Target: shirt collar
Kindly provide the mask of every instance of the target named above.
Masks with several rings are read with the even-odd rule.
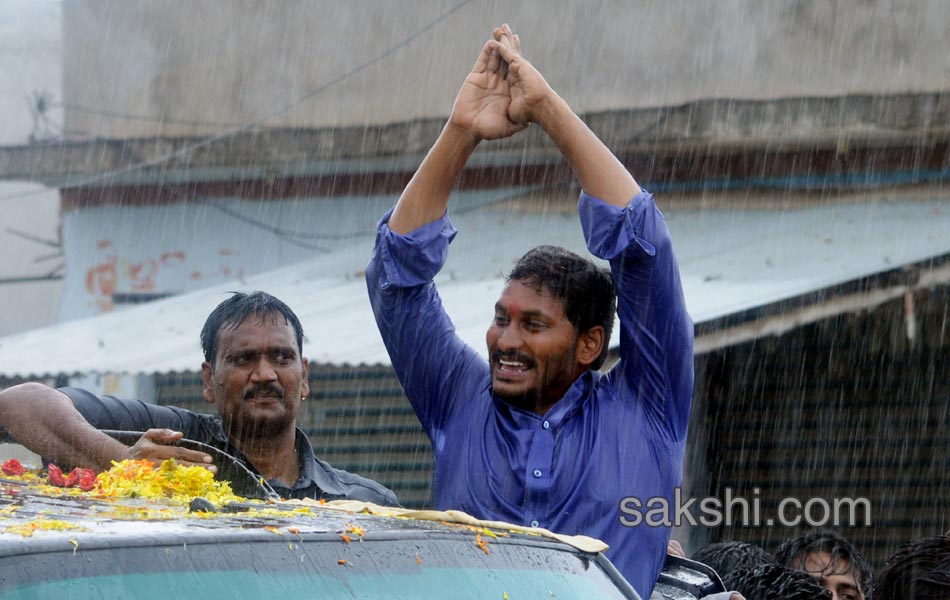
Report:
[[[516,423],[522,426],[530,426],[539,421],[545,421],[556,427],[576,414],[581,410],[596,380],[601,376],[600,372],[588,370],[576,379],[563,397],[554,404],[544,416],[518,407],[493,394],[492,395],[497,407],[503,408],[509,412]]]

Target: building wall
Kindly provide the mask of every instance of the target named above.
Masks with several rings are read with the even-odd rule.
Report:
[[[62,134],[63,110],[54,104],[62,100],[62,9],[59,3],[39,3],[26,0],[6,0],[0,4],[0,91],[0,145],[22,144],[32,139],[48,139]],[[55,323],[62,286],[59,280],[24,281],[49,275],[64,261],[61,256],[54,256],[58,249],[42,242],[28,240],[18,233],[30,235],[55,244],[58,236],[59,214],[59,196],[57,192],[25,181],[0,182],[0,322],[0,337]],[[45,97],[50,104],[42,115],[34,111],[39,96]]]
[[[59,318],[63,321],[106,313],[132,304],[221,284],[308,260],[313,269],[320,260],[319,276],[344,281],[361,278],[370,256],[378,219],[395,204],[398,194],[382,194],[321,197],[308,196],[280,199],[249,199],[230,196],[190,196],[178,202],[152,203],[148,192],[137,193],[133,188],[123,203],[86,205],[63,211],[64,248],[67,264]],[[452,200],[460,214],[521,191],[521,187],[458,192]],[[508,254],[499,251],[495,254],[504,259],[503,265],[487,263],[466,272],[495,275],[512,263]],[[516,257],[531,247],[532,235],[525,235],[521,252],[510,254]],[[572,221],[571,226],[578,241],[582,240],[580,231]]]
[[[457,89],[494,26],[508,21],[522,37],[525,52],[578,112],[674,105],[708,98],[761,99],[806,96],[911,93],[945,90],[950,82],[950,6],[940,0],[862,0],[771,2],[744,0],[698,3],[692,0],[640,3],[615,0],[595,3],[537,0],[513,4],[499,0],[470,2],[405,45],[372,62],[459,4],[452,0],[395,3],[292,0],[281,2],[139,0],[76,0],[64,4],[65,86],[69,127],[108,138],[201,134],[229,129],[280,111],[266,126],[315,127],[375,124],[447,115]],[[372,65],[343,80],[336,80],[368,63]],[[291,111],[281,111],[302,99]]]

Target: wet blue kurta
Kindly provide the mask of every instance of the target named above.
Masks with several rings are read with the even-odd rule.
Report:
[[[680,485],[693,382],[692,324],[686,311],[680,279],[666,223],[649,193],[643,192],[622,209],[582,193],[578,209],[590,253],[609,261],[617,293],[620,324],[620,359],[608,373],[584,373],[544,417],[508,404],[492,394],[489,362],[459,339],[431,280],[445,263],[449,244],[457,233],[446,216],[403,237],[387,227],[389,213],[380,221],[375,249],[366,273],[371,303],[396,373],[432,443],[435,456],[434,492],[437,509],[460,509],[478,517],[543,527],[560,533],[590,535],[610,544],[609,557],[643,597],[648,597],[664,561],[669,528],[645,526],[624,527],[619,505],[624,497],[637,496],[645,506],[652,497],[672,499],[675,487]]]

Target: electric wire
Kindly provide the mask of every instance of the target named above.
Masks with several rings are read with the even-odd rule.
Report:
[[[83,187],[151,167],[158,166],[218,142],[232,138],[278,116],[285,114],[300,104],[324,92],[333,86],[361,72],[387,58],[446,20],[473,0],[461,0],[460,2],[410,35],[373,58],[334,78],[289,104],[232,130],[211,136],[193,144],[154,158],[122,168],[93,175],[74,182],[67,182],[56,186],[60,189],[70,189]],[[0,196],[0,200],[13,199],[32,196],[49,191],[45,189]]]
[[[64,102],[50,103],[50,107],[61,108],[74,112],[89,114],[103,117],[133,121],[146,122],[170,125],[212,127],[242,127],[246,124],[235,122],[218,122],[199,120],[175,119],[158,116],[137,114],[101,109]]]

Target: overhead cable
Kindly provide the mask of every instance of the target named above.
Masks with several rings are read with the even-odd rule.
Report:
[[[461,0],[460,2],[410,35],[378,55],[329,81],[287,105],[241,126],[223,133],[207,137],[202,140],[155,158],[147,160],[122,168],[93,175],[71,183],[58,184],[58,189],[70,189],[84,187],[94,183],[98,183],[133,172],[162,164],[218,142],[232,138],[261,124],[288,112],[298,105],[322,93],[333,86],[359,73],[381,61],[412,42],[445,20],[473,0]],[[49,190],[44,189],[3,196],[0,199],[11,199],[27,197],[47,192]]]

